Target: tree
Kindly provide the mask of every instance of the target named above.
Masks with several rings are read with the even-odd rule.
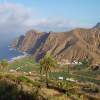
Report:
[[[40,73],[44,73],[45,75],[46,86],[48,87],[48,78],[49,74],[48,74],[51,70],[51,68],[55,67],[57,64],[56,60],[48,53],[40,60]]]
[[[7,60],[5,59],[3,59],[0,64],[1,65],[3,69],[7,68],[9,64]]]

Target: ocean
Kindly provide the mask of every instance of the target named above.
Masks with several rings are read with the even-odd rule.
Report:
[[[15,49],[11,48],[11,40],[3,41],[4,40],[0,41],[0,60],[5,59],[9,60],[8,61],[12,60],[12,59],[17,57],[17,58],[24,55],[23,53]]]

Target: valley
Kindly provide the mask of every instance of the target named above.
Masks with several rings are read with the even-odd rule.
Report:
[[[0,0],[0,100],[100,100],[100,0]]]
[[[60,66],[59,64],[54,68],[50,68],[50,70],[52,71],[48,72],[49,77],[48,80],[48,87],[46,87],[45,79],[45,75],[44,73],[41,77],[40,68],[41,68],[39,63],[35,61],[35,60],[34,56],[28,56],[30,57],[21,58],[14,61],[10,63],[9,64],[7,69],[2,69],[0,73],[0,85],[2,81],[7,81],[11,82],[11,83],[8,84],[12,84],[12,82],[15,84],[17,84],[18,87],[15,88],[22,86],[22,90],[19,90],[25,92],[26,90],[25,98],[22,96],[25,94],[22,94],[21,100],[26,100],[27,96],[31,99],[28,100],[34,100],[34,99],[32,99],[34,96],[36,91],[38,91],[39,95],[38,93],[35,97],[36,97],[39,99],[35,99],[36,100],[75,100],[81,99],[84,100],[91,100],[91,99],[95,100],[99,100],[100,94],[100,89],[99,91],[100,85],[100,81],[99,79],[100,75],[100,71],[98,70],[94,71],[89,67],[91,66],[85,67],[88,65],[84,65],[78,66],[80,65],[75,65],[75,68],[68,65]],[[27,95],[27,92],[29,93]],[[31,90],[33,89],[34,91]],[[8,94],[11,95],[13,94]],[[16,95],[15,93],[14,95]],[[18,95],[17,96],[18,98]]]
[[[15,40],[12,44],[12,47],[23,52],[30,55],[21,58],[15,59],[7,64],[7,60],[1,61],[0,79],[0,83],[1,85],[2,81],[6,82],[7,81],[12,82],[8,84],[16,85],[16,89],[20,88],[21,86],[20,90],[17,90],[18,94],[14,94],[16,99],[21,100],[27,100],[26,98],[28,97],[30,98],[29,100],[34,100],[33,97],[36,100],[99,100],[100,98],[100,64],[99,60],[100,56],[99,52],[100,52],[99,46],[100,42],[99,40],[100,38],[100,28],[98,23],[96,26],[90,29],[75,29],[71,31],[65,32],[61,32],[57,33],[53,32],[45,33],[47,32],[41,32],[33,30],[28,31],[25,36],[21,36]],[[20,94],[20,91],[22,91],[22,94]],[[21,95],[20,99],[19,95]],[[1,93],[3,92],[2,90]],[[8,94],[11,95],[13,94]]]

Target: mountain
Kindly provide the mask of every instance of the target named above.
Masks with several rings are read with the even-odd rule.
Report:
[[[93,27],[96,28],[100,28],[100,22],[99,22]]]
[[[100,24],[97,24],[96,26],[90,29],[86,29],[80,28],[75,29],[68,32],[51,32],[47,33],[43,32],[40,32],[33,30],[28,31],[25,36],[18,38],[16,43],[15,41],[13,44],[13,47],[23,51],[26,52],[30,53],[34,55],[35,55],[36,59],[38,60],[43,57],[46,53],[46,52],[50,52],[56,59],[61,61],[61,60],[65,59],[70,61],[75,60],[85,59],[85,58],[90,60],[94,63],[100,63],[99,58],[100,60],[100,28],[98,28],[100,25]]]

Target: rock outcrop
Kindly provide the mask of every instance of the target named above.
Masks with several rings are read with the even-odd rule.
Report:
[[[31,53],[31,54],[35,55],[36,59],[39,59],[45,55],[45,53],[49,51],[57,60],[66,59],[71,61],[73,60],[88,59],[89,59],[96,63],[100,63],[99,58],[100,60],[100,26],[98,23],[96,26],[90,29],[88,29],[78,28],[68,32],[53,32],[47,33],[43,32],[39,32],[32,30],[26,33],[27,34],[23,37],[20,37],[16,43],[14,43],[14,47],[15,47],[25,52]]]

